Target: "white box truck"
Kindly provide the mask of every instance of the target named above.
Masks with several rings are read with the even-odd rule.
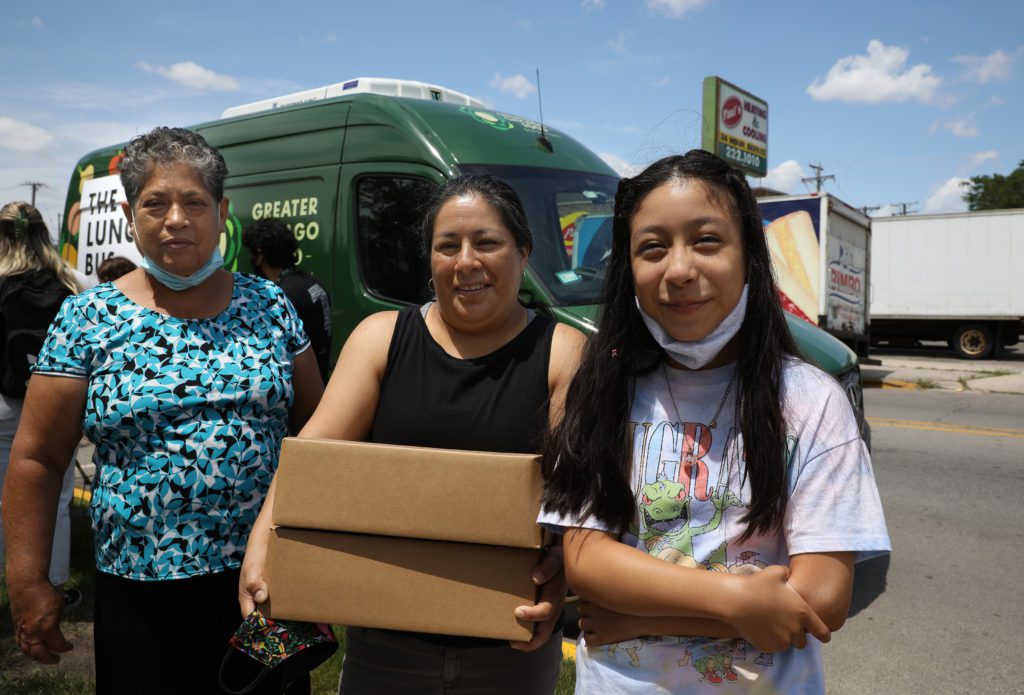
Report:
[[[862,357],[867,357],[869,344],[869,304],[867,290],[870,276],[871,218],[828,193],[759,197],[758,203],[762,216],[781,297],[786,310],[836,336]]]
[[[874,343],[911,344],[920,340],[944,340],[962,358],[979,359],[990,357],[1003,347],[1016,344],[1024,327],[1024,209],[880,218],[873,219],[871,295],[871,336]]]

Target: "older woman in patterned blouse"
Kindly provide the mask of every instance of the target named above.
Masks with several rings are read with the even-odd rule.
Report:
[[[272,282],[223,270],[219,243],[229,204],[222,191],[228,170],[221,155],[200,136],[184,129],[158,128],[129,142],[119,171],[127,201],[121,205],[143,260],[140,269],[67,300],[51,328],[28,388],[21,424],[14,443],[3,502],[4,522],[8,532],[8,582],[17,643],[26,654],[41,663],[55,663],[71,647],[58,628],[63,599],[47,579],[50,540],[61,478],[82,432],[95,444],[96,478],[90,510],[95,530],[96,585],[95,638],[97,693],[217,692],[217,667],[239,618],[233,606],[247,537],[274,473],[281,439],[299,428],[316,407],[323,388],[313,353],[293,308]]]

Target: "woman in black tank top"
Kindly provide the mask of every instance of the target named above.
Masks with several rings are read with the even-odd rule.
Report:
[[[424,220],[424,242],[430,261],[435,303],[371,315],[354,330],[345,344],[321,404],[299,436],[469,450],[534,453],[540,450],[542,436],[552,420],[560,417],[565,390],[574,371],[584,336],[577,331],[524,308],[518,300],[520,282],[532,244],[521,202],[509,185],[491,176],[467,176],[452,180],[435,195]],[[534,580],[543,587],[538,605],[517,608],[517,617],[536,623],[532,641],[513,645],[496,640],[349,627],[340,692],[346,695],[368,693],[553,693],[561,660],[560,627],[556,625],[566,591],[560,548],[555,549],[534,569]],[[243,611],[267,599],[262,574],[273,504],[273,487],[250,537],[240,583]]]

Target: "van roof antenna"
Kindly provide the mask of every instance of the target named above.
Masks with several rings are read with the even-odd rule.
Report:
[[[537,89],[540,118],[541,135],[537,138],[537,142],[549,152],[553,153],[553,146],[549,139],[546,136],[543,121],[543,115],[541,95],[541,89],[539,73],[539,68],[536,68]]]

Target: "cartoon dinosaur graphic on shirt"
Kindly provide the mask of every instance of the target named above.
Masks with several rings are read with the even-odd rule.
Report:
[[[703,675],[703,680],[714,685],[721,685],[723,681],[734,682],[738,680],[738,675],[732,665],[734,657],[727,653],[711,653],[693,662],[694,668]]]
[[[693,542],[694,537],[713,531],[720,525],[724,509],[730,506],[743,506],[738,497],[726,488],[720,493],[717,489],[711,498],[715,511],[711,519],[701,526],[691,526],[689,510],[690,498],[686,496],[686,486],[682,483],[662,479],[643,487],[641,510],[646,530],[642,532],[637,529],[636,534],[645,544],[649,553],[667,561],[694,568],[703,566],[694,559]],[[654,524],[682,520],[686,523],[670,531],[659,530]],[[718,555],[725,556],[723,547]]]

